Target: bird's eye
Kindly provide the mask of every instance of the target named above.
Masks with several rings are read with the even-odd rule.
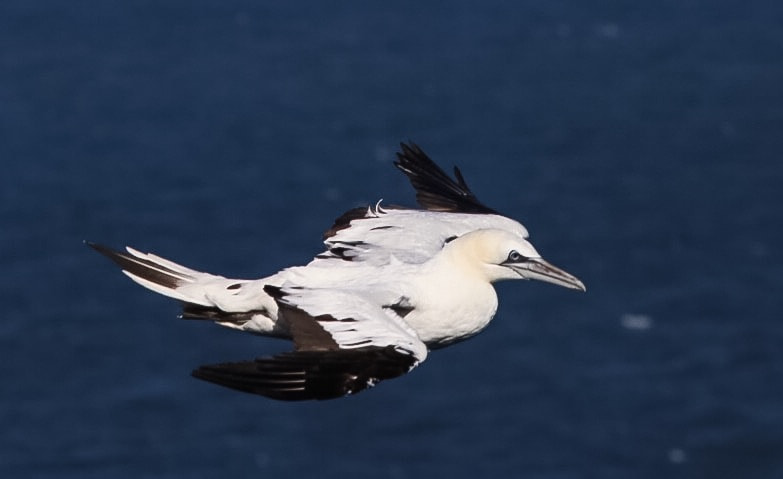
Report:
[[[518,252],[516,250],[512,250],[509,254],[508,257],[508,261],[513,262],[517,262],[521,261],[524,257]]]

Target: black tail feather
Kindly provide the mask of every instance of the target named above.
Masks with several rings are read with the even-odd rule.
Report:
[[[105,246],[87,241],[84,241],[87,245],[105,256],[121,267],[125,271],[141,278],[171,289],[175,289],[180,286],[192,280],[189,276],[143,258],[137,257],[125,252],[114,250]]]

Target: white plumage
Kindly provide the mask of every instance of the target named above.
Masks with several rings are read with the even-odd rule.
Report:
[[[306,265],[288,268],[270,276],[254,280],[231,279],[197,271],[129,247],[123,253],[89,243],[120,265],[130,278],[146,288],[184,302],[182,317],[211,319],[221,325],[253,333],[293,339],[295,348],[292,352],[250,361],[203,366],[193,372],[194,376],[232,388],[283,400],[326,399],[362,391],[380,381],[402,375],[426,359],[428,350],[468,338],[484,329],[497,311],[497,297],[492,283],[506,279],[537,279],[584,291],[581,281],[544,261],[528,240],[528,231],[519,223],[481,204],[469,189],[457,168],[453,181],[415,145],[402,144],[396,165],[412,182],[423,210],[375,206],[347,211],[324,235],[326,250]]]

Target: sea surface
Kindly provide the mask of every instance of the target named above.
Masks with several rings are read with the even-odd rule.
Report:
[[[416,2],[108,1],[2,0],[0,7],[0,478],[264,477],[633,478],[782,478],[783,468],[783,8],[779,1],[554,1]],[[482,202],[525,223],[539,252],[586,282],[587,294],[534,282],[501,283],[499,313],[486,331],[469,341],[435,352],[414,372],[351,398],[324,402],[282,403],[213,386],[188,375],[199,364],[247,359],[287,349],[287,343],[241,334],[205,322],[177,320],[179,304],[138,287],[82,242],[86,240],[149,251],[201,270],[239,278],[261,277],[286,266],[305,263],[321,250],[320,235],[343,210],[379,201],[415,206],[413,190],[391,164],[400,141],[414,141],[446,168],[457,165]]]

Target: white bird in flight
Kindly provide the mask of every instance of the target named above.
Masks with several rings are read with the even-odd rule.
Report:
[[[192,373],[195,377],[227,387],[280,400],[330,399],[360,392],[383,380],[399,377],[420,364],[431,350],[464,340],[482,331],[494,316],[498,303],[493,283],[500,280],[534,279],[584,291],[583,282],[544,260],[528,240],[526,227],[481,204],[469,189],[458,168],[454,168],[456,181],[448,176],[417,145],[402,143],[394,165],[410,179],[421,209],[373,206],[353,209],[341,215],[324,235],[325,250],[305,266],[289,267],[263,279],[231,279],[194,270],[165,259],[127,247],[125,253],[92,243],[87,244],[117,263],[132,280],[148,289],[183,302],[182,318],[212,320],[219,325],[266,336],[288,338],[294,342],[293,351],[252,360],[201,366]]]

